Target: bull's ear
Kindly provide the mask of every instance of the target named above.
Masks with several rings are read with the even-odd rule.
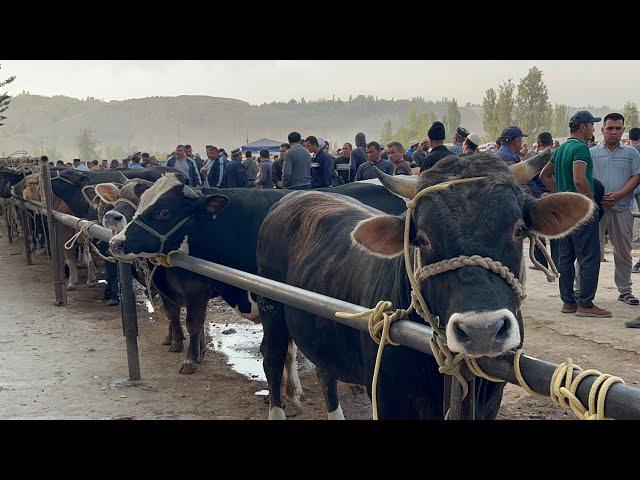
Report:
[[[404,228],[404,216],[400,217],[387,215],[381,215],[361,221],[354,229],[351,234],[353,241],[375,255],[386,257],[393,257],[402,254],[403,250]]]
[[[203,210],[208,213],[213,214],[218,212],[224,208],[229,202],[229,198],[223,195],[215,194],[213,195],[203,196],[199,198],[196,202],[196,209]]]
[[[118,187],[111,183],[100,183],[95,186],[96,193],[102,201],[108,204],[113,204],[119,197],[119,191]]]
[[[595,203],[587,197],[582,194],[567,192],[548,195],[536,200],[527,203],[525,207],[524,219],[529,228],[534,232],[549,238],[556,238],[564,236],[570,233],[576,228],[591,218],[595,209]]]

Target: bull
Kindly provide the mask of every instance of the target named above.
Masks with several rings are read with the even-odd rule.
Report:
[[[395,308],[409,308],[412,290],[403,259],[405,221],[409,220],[409,259],[417,248],[425,265],[456,257],[478,255],[499,261],[522,281],[524,274],[523,239],[530,231],[553,239],[567,234],[592,215],[595,206],[589,198],[575,193],[556,193],[535,200],[518,186],[533,177],[548,160],[548,152],[510,169],[494,154],[480,154],[463,158],[448,156],[418,177],[389,177],[378,172],[385,187],[408,198],[429,187],[455,179],[475,178],[474,182],[451,185],[421,197],[410,217],[388,215],[350,199],[313,192],[297,192],[281,200],[266,217],[259,231],[257,257],[261,276],[360,305],[372,306],[382,299],[391,301]],[[285,419],[279,397],[282,363],[291,338],[315,365],[324,395],[329,419],[344,419],[337,392],[337,380],[366,386],[370,397],[377,347],[368,334],[336,323],[333,319],[319,317],[265,298],[258,298],[264,333],[261,349],[270,395],[269,419]],[[521,346],[525,335],[517,294],[500,276],[479,266],[468,266],[421,279],[418,286],[431,312],[439,318],[450,350],[470,357],[497,356]],[[382,359],[377,384],[377,407],[380,419],[443,419],[443,378],[433,357],[402,346],[388,346]],[[500,406],[504,384],[481,380],[477,386],[476,419],[494,419]],[[219,216],[230,202],[221,195],[208,199],[207,209]],[[424,323],[423,319],[413,311],[407,320]]]

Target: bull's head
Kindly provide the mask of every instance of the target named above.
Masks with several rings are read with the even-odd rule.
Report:
[[[452,185],[428,194],[418,201],[410,219],[410,249],[420,249],[423,265],[460,256],[477,255],[499,261],[519,278],[524,276],[523,239],[529,231],[550,238],[557,238],[568,234],[593,214],[595,204],[585,196],[574,193],[558,193],[535,199],[523,192],[518,184],[530,180],[546,162],[546,153],[515,169],[509,171],[502,160],[490,153],[461,158],[452,156],[441,160],[418,178],[380,176],[383,184],[395,193],[410,197],[424,188],[457,178],[489,177],[473,183]],[[420,284],[421,292],[433,313],[439,317],[442,326],[446,328],[447,342],[450,350],[472,356],[496,356],[521,345],[524,332],[516,294],[500,276],[480,266],[469,266],[427,278]],[[398,217],[383,215],[362,221],[353,232],[353,239],[372,253],[386,257],[402,255],[406,214]]]
[[[112,183],[103,183],[96,185],[96,193],[100,199],[99,211],[103,211],[102,221],[103,227],[110,229],[115,235],[123,230],[128,222],[133,218],[140,200],[141,195],[153,185],[153,182],[141,179],[132,179],[120,187]]]
[[[153,256],[159,253],[166,253],[179,247],[185,238],[188,220],[197,213],[212,214],[223,208],[228,202],[228,198],[222,195],[214,195],[208,196],[200,195],[185,183],[184,177],[180,177],[172,172],[163,176],[141,195],[138,208],[130,223],[110,241],[111,250],[114,255],[123,259],[129,259],[139,256]]]

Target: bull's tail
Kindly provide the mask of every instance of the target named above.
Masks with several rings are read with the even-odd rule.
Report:
[[[303,393],[297,367],[297,347],[292,338],[289,341],[283,374],[282,384],[285,388],[285,395],[297,408],[301,410],[301,398]]]

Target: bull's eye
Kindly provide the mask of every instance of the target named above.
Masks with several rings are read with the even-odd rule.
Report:
[[[516,240],[520,240],[524,238],[527,234],[528,232],[526,225],[522,222],[520,221],[515,224],[513,232],[513,239]]]
[[[417,234],[414,242],[416,246],[423,248],[427,248],[430,244],[429,240],[427,236],[424,232],[421,231],[417,233]]]
[[[169,216],[169,211],[168,209],[164,209],[159,211],[156,213],[156,218],[159,219],[167,219]]]

